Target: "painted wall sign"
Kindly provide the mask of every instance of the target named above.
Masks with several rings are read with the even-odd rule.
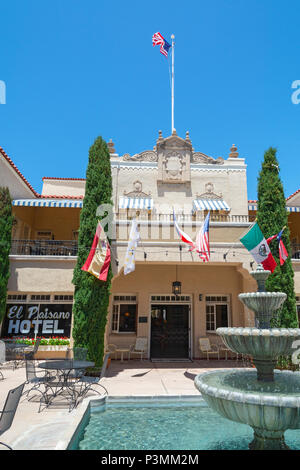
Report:
[[[39,336],[59,336],[70,337],[72,316],[72,304],[7,304],[6,315],[3,322],[1,335],[4,337],[8,337],[21,335],[25,335],[29,337],[34,337],[35,333]]]

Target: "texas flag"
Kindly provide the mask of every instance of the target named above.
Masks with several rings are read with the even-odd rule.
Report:
[[[195,249],[195,245],[191,237],[182,230],[180,228],[177,222],[174,209],[173,210],[173,215],[174,225],[177,232],[181,240],[182,241],[187,244],[190,245],[190,250],[191,250]]]
[[[110,264],[111,258],[111,252],[109,244],[105,233],[99,221],[98,223],[96,231],[91,249],[87,259],[85,263],[81,269],[93,275],[100,280],[106,281]]]
[[[252,255],[257,264],[262,264],[265,270],[269,270],[273,273],[277,265],[276,261],[273,257],[268,244],[265,238],[262,233],[260,228],[256,222],[246,234],[245,236],[240,239],[241,242]]]

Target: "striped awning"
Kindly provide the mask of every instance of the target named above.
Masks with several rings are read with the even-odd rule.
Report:
[[[289,212],[300,212],[300,206],[286,206],[286,211]],[[249,203],[248,206],[248,210],[251,210],[256,211],[257,209],[257,204],[251,203]]]
[[[220,211],[221,210],[230,211],[230,208],[226,202],[222,199],[195,199],[193,202],[193,212],[197,211],[212,210]]]
[[[33,207],[47,207],[68,208],[82,208],[83,204],[83,200],[77,200],[55,199],[18,199],[12,201],[12,205],[14,206]]]
[[[153,207],[153,199],[151,198],[144,198],[124,197],[120,197],[119,200],[119,209],[126,209],[151,210]]]

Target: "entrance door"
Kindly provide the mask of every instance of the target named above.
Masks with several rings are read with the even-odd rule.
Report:
[[[151,309],[151,358],[189,358],[189,305],[178,305],[174,304],[168,305],[156,305],[152,304]]]

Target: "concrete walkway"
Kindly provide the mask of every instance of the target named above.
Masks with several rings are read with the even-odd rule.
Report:
[[[102,382],[110,396],[137,396],[200,395],[194,386],[194,379],[197,374],[218,368],[237,367],[242,366],[236,361],[208,361],[204,360],[184,363],[153,363],[149,361],[137,361],[128,362],[112,361]],[[67,403],[61,403],[50,407],[38,413],[39,407],[39,395],[34,396],[33,400],[29,401],[24,397],[21,398],[12,426],[7,432],[0,436],[0,440],[8,444],[16,450],[46,450],[65,449],[82,418],[90,400],[99,399],[99,395],[91,394],[69,413]],[[25,367],[14,370],[10,369],[2,369],[5,379],[0,382],[0,409],[3,408],[7,393],[11,389],[26,381]],[[29,389],[28,384],[24,390]],[[5,448],[0,446],[1,450]]]

